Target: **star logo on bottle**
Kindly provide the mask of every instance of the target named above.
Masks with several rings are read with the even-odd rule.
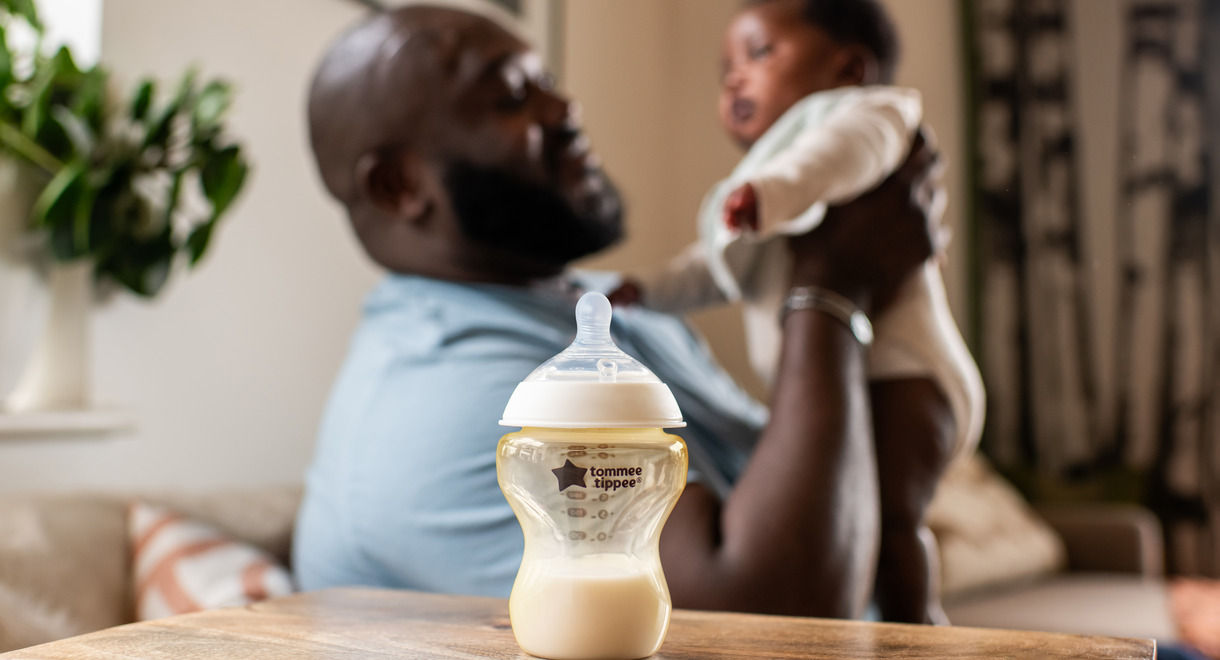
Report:
[[[565,459],[564,465],[558,468],[551,470],[555,475],[558,481],[558,488],[560,492],[571,486],[578,486],[582,488],[586,488],[585,476],[589,469],[577,466],[570,461]]]

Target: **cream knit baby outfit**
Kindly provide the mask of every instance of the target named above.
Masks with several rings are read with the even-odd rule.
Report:
[[[742,300],[750,364],[769,386],[778,367],[781,338],[779,314],[786,297],[791,259],[785,238],[807,232],[819,226],[829,205],[846,202],[877,186],[905,160],[922,118],[921,98],[916,90],[888,86],[846,87],[811,95],[794,105],[757,141],[727,179],[716,185],[704,199],[698,219],[699,240],[643,285],[645,306],[680,314],[711,305]],[[903,283],[896,299],[875,322],[875,340],[869,354],[869,376],[873,380],[929,376],[945,394],[956,421],[958,455],[973,447],[981,433],[985,398],[980,375],[951,315],[938,266],[930,261]],[[749,182],[758,194],[758,231],[734,232],[724,225],[724,206],[729,193]]]

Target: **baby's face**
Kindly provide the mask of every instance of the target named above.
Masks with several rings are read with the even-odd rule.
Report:
[[[783,0],[750,7],[739,13],[729,25],[725,36],[719,112],[722,124],[731,136],[744,148],[750,147],[782,114],[807,95],[844,85],[839,74],[840,46],[822,30],[806,22],[800,15],[800,3]]]

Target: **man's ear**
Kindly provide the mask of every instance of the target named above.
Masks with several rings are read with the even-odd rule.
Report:
[[[365,153],[357,161],[355,169],[356,182],[361,194],[373,205],[388,214],[413,223],[421,222],[429,215],[432,205],[429,188],[425,183],[425,164],[417,155],[406,149],[386,150]]]
[[[868,85],[880,83],[880,67],[876,57],[868,48],[858,44],[849,44],[841,47],[835,55],[834,68],[837,83],[841,85]]]

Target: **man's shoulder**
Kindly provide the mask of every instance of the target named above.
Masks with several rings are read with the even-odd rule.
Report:
[[[511,389],[533,369],[570,344],[574,328],[573,311],[560,300],[519,288],[464,284],[417,277],[391,276],[368,297],[362,320],[353,338],[340,376],[332,395],[332,401],[358,401],[362,407],[396,409],[406,406],[408,396],[415,414],[447,411],[469,399],[506,401]]]
[[[354,346],[374,344],[403,358],[434,359],[452,353],[500,343],[537,345],[541,348],[551,348],[568,339],[572,331],[565,326],[562,306],[526,288],[453,282],[420,277],[390,276],[371,293],[366,302]]]
[[[572,332],[549,320],[543,312],[529,307],[529,297],[472,286],[396,276],[385,281],[369,297],[363,317],[331,394],[323,429],[323,438],[362,438],[362,442],[397,446],[404,435],[438,435],[451,438],[451,451],[465,451],[468,428],[493,429],[513,388],[535,368],[569,343]]]

